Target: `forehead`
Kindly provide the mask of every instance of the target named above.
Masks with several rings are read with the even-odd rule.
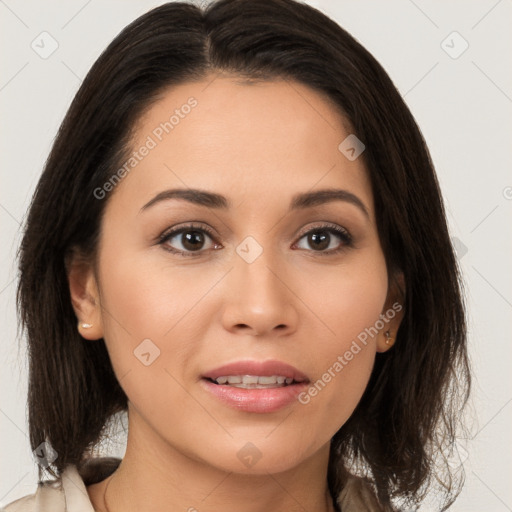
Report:
[[[348,124],[335,104],[326,96],[298,82],[285,80],[244,83],[237,77],[211,75],[201,81],[184,83],[168,89],[139,119],[132,142],[132,151],[139,153],[133,166],[127,166],[127,176],[118,188],[126,188],[128,194],[140,196],[142,201],[165,188],[180,186],[210,190],[234,197],[235,204],[253,196],[261,202],[271,196],[281,198],[317,188],[340,187],[348,188],[366,198],[371,211],[371,189],[362,157],[351,162],[337,147],[351,132]]]

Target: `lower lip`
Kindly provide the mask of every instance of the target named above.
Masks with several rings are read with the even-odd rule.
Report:
[[[263,413],[269,413],[277,411],[289,405],[297,400],[297,396],[306,388],[307,383],[299,383],[277,388],[257,389],[252,389],[238,388],[233,386],[216,384],[206,379],[201,379],[201,383],[205,389],[227,405],[239,410],[246,412]]]

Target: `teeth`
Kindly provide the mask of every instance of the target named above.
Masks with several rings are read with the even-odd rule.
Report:
[[[277,376],[262,376],[260,377],[254,377],[254,383],[263,384],[265,385],[270,384],[275,384],[279,381]],[[244,382],[245,384],[245,379]]]
[[[250,388],[260,389],[276,387],[283,387],[292,384],[294,378],[285,378],[287,377],[277,375],[271,376],[238,375],[236,376],[222,376],[215,379],[215,383],[223,385],[228,384],[239,388],[252,389]]]

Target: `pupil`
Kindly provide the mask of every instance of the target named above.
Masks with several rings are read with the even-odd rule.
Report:
[[[191,231],[184,234],[184,240],[182,240],[183,245],[185,248],[193,250],[196,249],[202,245],[203,241],[202,233],[195,231]]]
[[[317,249],[324,249],[328,247],[329,245],[329,235],[324,232],[315,232],[310,235],[310,242],[312,242],[312,246],[316,246]]]

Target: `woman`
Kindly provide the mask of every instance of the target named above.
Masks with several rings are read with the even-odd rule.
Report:
[[[167,3],[140,17],[121,32],[92,67],[66,115],[33,198],[20,251],[19,307],[30,349],[29,418],[31,444],[38,458],[40,481],[45,468],[57,481],[40,483],[36,492],[8,505],[6,511],[43,510],[129,512],[133,510],[362,511],[403,510],[419,504],[432,488],[442,511],[452,503],[459,489],[447,459],[461,406],[469,388],[465,319],[459,274],[447,228],[441,195],[429,154],[416,123],[383,68],[350,35],[316,9],[292,0],[218,0],[203,11],[186,3]],[[128,438],[124,459],[92,456],[114,413],[128,411]]]

